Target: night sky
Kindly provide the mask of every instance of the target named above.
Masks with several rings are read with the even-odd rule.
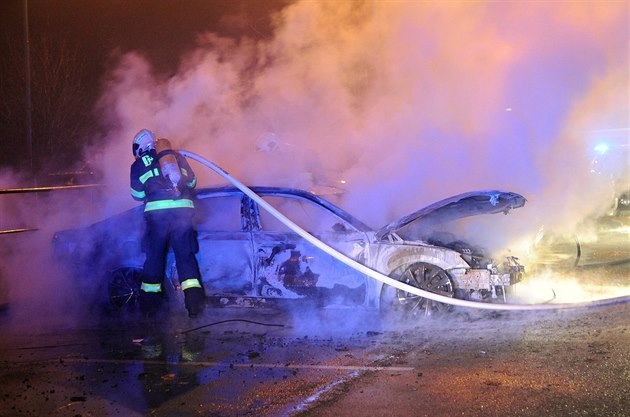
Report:
[[[270,12],[290,2],[290,0],[188,0],[182,1],[160,0],[117,0],[97,1],[75,0],[28,0],[29,22],[31,37],[43,33],[53,38],[71,40],[95,62],[103,62],[111,51],[118,49],[123,51],[136,50],[147,54],[158,67],[166,69],[174,67],[183,51],[192,47],[198,33],[210,30],[226,36],[239,36],[248,31],[265,37],[270,34]],[[3,35],[7,33],[12,42],[23,42],[24,0],[6,0],[1,3]]]
[[[77,53],[81,58],[80,74],[70,75],[81,79],[82,107],[93,107],[102,91],[104,78],[121,54],[132,51],[142,54],[151,62],[154,71],[168,77],[175,72],[182,56],[195,47],[198,35],[209,31],[228,37],[249,36],[263,38],[271,35],[271,13],[286,4],[288,0],[255,1],[249,0],[189,0],[183,1],[157,0],[118,0],[98,1],[76,0],[28,0],[28,16],[33,92],[34,124],[33,140],[37,160],[38,142],[44,137],[63,136],[63,132],[54,132],[49,126],[57,121],[40,120],[53,111],[48,109],[39,94],[37,80],[40,73],[37,60],[42,56],[42,40]],[[0,50],[6,51],[1,55],[0,75],[5,85],[0,100],[2,123],[0,167],[4,165],[22,167],[28,164],[28,156],[24,146],[26,118],[24,99],[24,0],[5,0],[0,7]],[[83,125],[95,125],[99,116],[89,114],[86,108],[83,112]],[[46,172],[59,170],[45,162],[41,169]],[[84,132],[69,141],[83,141],[88,134]],[[47,129],[38,129],[38,122],[44,125]]]

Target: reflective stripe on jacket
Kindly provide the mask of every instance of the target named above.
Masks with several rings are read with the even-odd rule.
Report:
[[[194,208],[193,200],[188,199],[179,199],[175,200],[164,200],[150,201],[146,203],[144,211],[146,212],[150,211],[166,209],[181,208]]]

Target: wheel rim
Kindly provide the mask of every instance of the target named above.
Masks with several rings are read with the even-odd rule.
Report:
[[[452,281],[448,274],[442,269],[436,266],[425,263],[418,263],[407,267],[398,279],[398,280],[411,286],[450,298],[454,297],[454,289]],[[389,307],[401,313],[407,317],[416,317],[423,316],[428,317],[432,315],[450,310],[450,306],[446,304],[434,301],[400,289],[389,287],[385,289],[394,293],[392,297],[390,294]]]
[[[140,290],[141,272],[138,268],[123,267],[115,270],[111,273],[108,289],[109,300],[112,305],[117,308],[130,307],[135,304]]]

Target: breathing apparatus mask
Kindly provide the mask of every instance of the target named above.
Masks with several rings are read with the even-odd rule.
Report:
[[[134,137],[134,142],[133,140],[132,150],[134,157],[138,158],[142,155],[150,151],[155,149],[156,138],[153,132],[147,129],[141,129]]]

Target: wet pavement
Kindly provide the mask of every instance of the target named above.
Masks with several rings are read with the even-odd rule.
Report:
[[[372,313],[333,308],[292,313],[276,308],[211,308],[199,319],[191,320],[180,311],[158,321],[148,322],[135,317],[107,317],[80,328],[56,328],[37,333],[22,330],[4,336],[0,345],[0,376],[3,382],[0,400],[0,416],[142,416],[189,416],[193,415],[226,416],[288,415],[299,411],[317,399],[317,392],[345,381],[366,370],[379,370],[379,353],[372,353],[381,334],[377,327],[358,326],[359,321],[347,319],[350,312],[356,320],[360,314],[368,322]],[[340,322],[353,323],[338,328]]]
[[[157,320],[145,321],[135,312],[92,314],[59,323],[43,325],[38,320],[15,320],[11,306],[0,311],[0,323],[3,333],[0,343],[0,417],[43,416],[270,416],[313,417],[334,416],[537,416],[627,416],[630,402],[630,303],[563,311],[503,313],[459,308],[446,315],[406,323],[386,322],[374,311],[339,306],[293,309],[297,304],[268,306],[208,308],[200,318],[189,320],[181,303]],[[627,293],[628,270],[624,267],[612,282],[608,273],[600,285],[613,285]]]
[[[412,368],[412,372],[367,372],[327,393],[314,407],[301,413],[298,417],[407,417],[450,417],[454,416],[491,417],[517,416],[522,417],[564,416],[625,417],[630,416],[630,302],[600,307],[566,311],[500,313],[468,313],[439,322],[421,322],[405,331],[388,332],[384,335],[382,350],[390,352],[396,366]]]

